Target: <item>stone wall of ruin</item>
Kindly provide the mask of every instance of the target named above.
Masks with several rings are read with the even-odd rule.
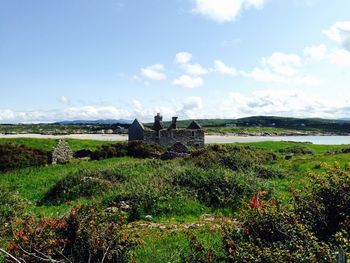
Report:
[[[144,131],[144,140],[148,142],[157,143],[163,146],[171,146],[177,142],[181,142],[183,144],[188,146],[199,147],[204,147],[204,131],[202,130],[175,129],[170,130],[165,129],[159,131],[159,136],[157,136],[157,132],[153,131]]]

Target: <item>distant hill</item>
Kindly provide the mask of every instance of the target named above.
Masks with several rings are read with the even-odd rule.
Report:
[[[129,125],[133,122],[131,120],[119,119],[104,119],[100,120],[81,120],[65,121],[57,122],[53,124],[62,125],[116,125],[120,124],[125,125]]]

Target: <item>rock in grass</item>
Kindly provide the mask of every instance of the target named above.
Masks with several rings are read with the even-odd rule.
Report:
[[[153,220],[153,217],[150,215],[146,215],[145,217],[145,221],[146,220],[150,222],[154,221]]]

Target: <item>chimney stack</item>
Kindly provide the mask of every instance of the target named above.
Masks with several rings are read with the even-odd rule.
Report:
[[[157,122],[162,122],[163,121],[163,117],[159,114],[161,113],[157,113],[157,114],[154,119],[156,123]]]
[[[177,129],[177,121],[178,117],[172,117],[172,122],[170,128],[171,129]]]
[[[159,114],[161,113],[157,113],[157,114],[154,119],[154,122],[153,129],[158,132],[160,130],[164,129],[163,123],[162,120],[163,122],[163,117]]]

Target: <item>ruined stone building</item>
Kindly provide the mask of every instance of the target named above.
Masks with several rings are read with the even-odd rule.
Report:
[[[164,127],[163,121],[163,117],[158,113],[155,117],[153,127],[149,128],[146,127],[136,118],[129,128],[128,135],[129,133],[129,141],[133,141],[137,140],[160,144],[160,145],[165,146],[171,146],[178,142],[179,142],[187,146],[199,147],[204,147],[204,137],[205,139],[204,131],[201,127],[196,121],[192,121],[190,125],[185,129],[179,129],[177,126],[177,117],[173,117],[171,125],[168,128]]]

